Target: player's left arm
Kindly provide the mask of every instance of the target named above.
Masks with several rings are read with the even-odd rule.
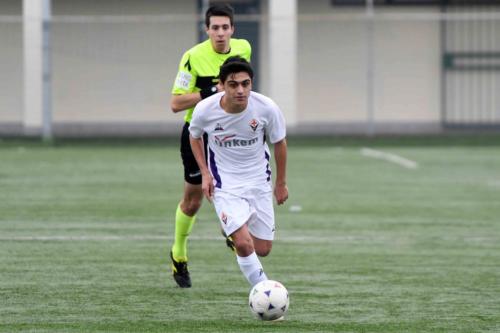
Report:
[[[278,205],[283,204],[288,198],[288,189],[286,181],[286,174],[287,152],[287,146],[286,139],[284,138],[274,144],[274,153],[276,165],[276,177],[274,190],[274,194],[276,198]]]
[[[249,62],[251,62],[251,58],[252,50],[251,45],[247,40],[243,40],[245,41],[244,50],[244,52],[242,52],[241,56],[247,60]]]
[[[279,107],[270,99],[268,99],[267,103],[269,107],[264,109],[267,121],[265,128],[265,131],[270,143],[274,144],[274,156],[276,164],[276,176],[274,190],[274,194],[278,205],[283,204],[288,198],[288,189],[286,181],[287,150],[286,133],[286,124],[282,113]]]

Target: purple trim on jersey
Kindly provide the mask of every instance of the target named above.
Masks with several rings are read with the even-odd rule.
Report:
[[[213,176],[216,181],[215,187],[220,188],[221,188],[221,180],[216,164],[214,154],[214,153],[209,147],[210,159],[210,167]]]
[[[269,161],[270,161],[270,157],[268,153],[267,154],[267,150],[265,153],[265,157],[268,162],[266,166],[266,174],[268,175],[267,180],[268,181],[272,180],[271,179],[271,173]]]

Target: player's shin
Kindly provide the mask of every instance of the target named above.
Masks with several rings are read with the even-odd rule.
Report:
[[[189,216],[184,213],[181,209],[179,204],[176,211],[175,230],[175,239],[174,244],[172,248],[172,252],[173,256],[176,260],[186,261],[188,260],[187,253],[187,243],[188,237],[196,220],[196,216]]]
[[[263,270],[262,266],[258,257],[254,251],[253,253],[246,257],[237,256],[237,261],[241,271],[246,278],[252,287],[253,286],[260,282],[268,279],[266,275]]]

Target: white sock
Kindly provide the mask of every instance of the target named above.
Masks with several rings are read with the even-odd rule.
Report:
[[[246,257],[241,257],[237,255],[237,261],[242,272],[252,287],[259,282],[263,281],[268,279],[266,275],[263,270],[262,266],[258,257],[254,251],[252,254]]]

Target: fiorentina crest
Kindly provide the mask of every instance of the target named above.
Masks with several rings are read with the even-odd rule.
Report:
[[[221,218],[222,222],[225,224],[227,224],[227,219],[228,219],[227,215],[223,212],[222,211]]]
[[[255,132],[258,127],[259,123],[258,124],[257,120],[253,119],[249,122],[249,126],[253,129],[252,130]]]

